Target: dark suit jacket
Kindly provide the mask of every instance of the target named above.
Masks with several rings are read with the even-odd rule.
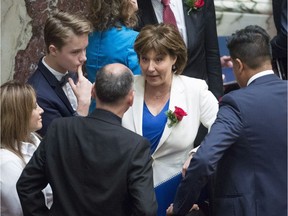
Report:
[[[38,67],[37,69],[28,80],[28,83],[33,86],[36,92],[37,98],[37,102],[44,111],[42,115],[42,121],[43,127],[37,132],[42,136],[44,136],[46,132],[49,125],[53,119],[61,117],[67,117],[72,116],[77,114],[73,109],[69,101],[62,88],[59,84],[59,82],[53,74],[46,68],[42,62],[42,57],[38,63]]]
[[[182,215],[190,209],[193,203],[197,200],[201,187],[207,182],[207,178],[217,169],[215,179],[215,190],[214,211],[213,216],[287,216],[287,81],[280,80],[275,74],[263,76],[255,80],[247,87],[233,91],[223,96],[218,115],[216,120],[209,133],[192,159],[188,169],[187,174],[178,189],[176,197],[174,201],[174,209],[175,215]]]
[[[198,11],[191,11],[188,16],[189,7],[183,1],[183,8],[188,41],[188,60],[187,65],[183,72],[183,75],[207,80],[209,88],[218,100],[223,94],[223,84],[222,75],[219,52],[218,41],[216,26],[215,9],[213,0],[206,0],[204,6]],[[152,0],[138,0],[139,14],[140,18],[139,29],[148,24],[154,24],[158,23],[151,1]]]
[[[44,216],[49,215],[74,216],[121,216],[138,215],[155,216],[157,208],[154,192],[149,142],[142,137],[121,126],[121,119],[117,116],[105,110],[95,110],[89,117],[74,117],[58,119],[52,122],[45,137],[24,170],[17,184],[17,188],[23,210],[25,216]],[[49,183],[53,192],[53,204],[50,211],[45,207],[44,200],[40,190]]]

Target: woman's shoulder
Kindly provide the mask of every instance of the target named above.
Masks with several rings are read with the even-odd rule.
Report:
[[[10,150],[3,148],[0,149],[1,166],[1,167],[9,165],[17,166],[22,167],[23,163],[23,162],[15,153]]]
[[[206,88],[207,87],[208,89],[208,86],[205,80],[204,80],[197,78],[190,77],[183,75],[174,75],[175,79],[175,82],[181,85],[183,85],[183,84],[188,87],[191,88],[197,88],[202,87]]]

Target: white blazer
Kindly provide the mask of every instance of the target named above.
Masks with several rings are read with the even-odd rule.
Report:
[[[170,128],[166,124],[160,141],[155,151],[152,155],[153,161],[153,165],[154,187],[180,173],[182,169],[183,163],[187,160],[189,152],[194,148],[194,141],[201,123],[209,129],[215,120],[218,110],[218,102],[212,93],[208,89],[206,81],[181,75],[173,75],[170,97],[169,110],[174,111],[176,106],[182,108],[188,115],[183,117],[182,121]],[[143,76],[137,75],[135,78],[134,86],[135,94],[133,106],[124,114],[122,121],[123,126],[143,136],[142,129],[143,109],[144,97],[145,81]]]

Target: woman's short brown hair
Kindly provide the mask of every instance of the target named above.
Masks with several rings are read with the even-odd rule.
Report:
[[[175,64],[176,70],[175,74],[181,74],[184,69],[186,65],[187,59],[187,50],[184,42],[178,30],[173,26],[169,24],[165,24],[161,24],[153,25],[148,25],[143,28],[142,29],[139,34],[135,41],[134,48],[138,56],[139,61],[140,60],[140,56],[148,53],[149,51],[154,50],[158,54],[169,55],[172,57],[178,57]]]

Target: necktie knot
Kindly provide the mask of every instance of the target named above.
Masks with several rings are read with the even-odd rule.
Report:
[[[161,2],[164,6],[168,6],[170,2],[170,0],[161,0]]]

